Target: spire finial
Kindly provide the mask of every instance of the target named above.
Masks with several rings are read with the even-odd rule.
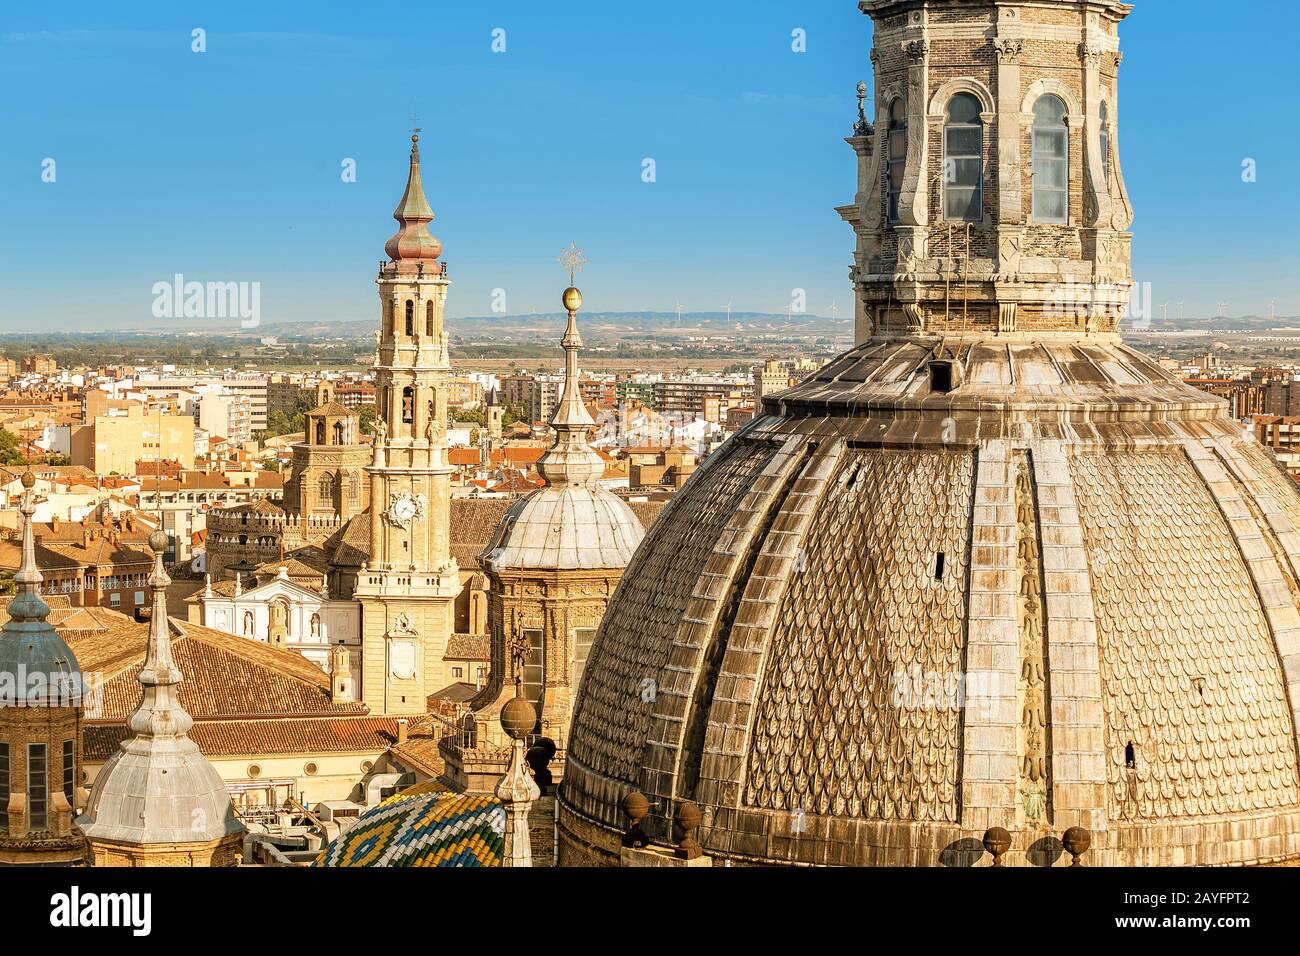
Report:
[[[148,543],[154,554],[154,567],[147,581],[153,596],[144,664],[136,678],[143,687],[141,700],[127,722],[128,728],[136,734],[151,737],[183,736],[193,724],[192,718],[179,702],[175,689],[183,680],[183,675],[173,658],[166,592],[171,580],[164,567],[163,558],[168,542],[166,533],[160,529],[149,535]]]
[[[562,395],[550,422],[556,433],[555,443],[538,462],[538,471],[550,485],[578,485],[590,482],[599,477],[604,469],[603,461],[587,444],[587,433],[595,424],[582,399],[579,385],[578,354],[582,345],[576,315],[583,302],[582,293],[572,284],[577,274],[589,261],[583,251],[572,242],[570,247],[562,252],[557,261],[569,272],[571,285],[564,292],[562,300],[568,316],[566,330],[561,342],[565,355],[565,382]]]
[[[419,134],[421,130],[418,125],[412,128],[408,178],[405,191],[392,217],[399,223],[399,230],[385,243],[385,252],[397,266],[397,274],[442,274],[442,267],[438,262],[442,250],[441,242],[429,233],[428,226],[436,218],[426,198],[422,183],[419,147]]]
[[[22,475],[21,482],[24,489],[19,510],[22,516],[22,555],[19,571],[15,574],[16,594],[9,608],[10,619],[20,621],[41,621],[46,619],[50,609],[40,596],[40,586],[43,581],[35,555],[33,518],[36,511],[33,488],[36,482],[36,476],[29,470]]]

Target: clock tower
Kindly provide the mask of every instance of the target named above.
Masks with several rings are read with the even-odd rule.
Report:
[[[444,310],[449,283],[439,241],[427,229],[434,216],[423,191],[417,129],[412,139],[407,187],[394,214],[400,228],[384,246],[388,259],[381,264],[377,281],[380,296],[381,326],[375,363],[377,412],[370,478],[370,554],[354,592],[362,609],[362,696],[375,712],[390,714],[425,714],[427,696],[447,684],[443,657],[454,626],[454,601],[459,589],[458,569],[449,549],[450,468],[448,464],[446,427],[448,380],[450,373],[448,337],[444,329]]]

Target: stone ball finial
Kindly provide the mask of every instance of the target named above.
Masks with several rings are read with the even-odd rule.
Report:
[[[628,819],[629,825],[622,840],[622,845],[626,847],[644,847],[649,844],[649,840],[641,827],[641,823],[649,812],[650,806],[648,799],[640,791],[632,790],[621,800],[621,808]]]
[[[163,530],[159,529],[150,534],[148,541],[150,548],[157,553],[161,553],[165,551],[168,543],[168,539],[167,535]]]
[[[23,488],[29,490],[34,487],[36,481],[36,477],[30,470],[23,473],[20,480]]]
[[[563,305],[567,312],[577,312],[581,307],[583,303],[583,297],[581,292],[575,287],[571,286],[564,291],[563,298]]]
[[[694,832],[698,827],[702,818],[701,812],[697,805],[689,801],[684,801],[678,805],[674,818],[674,822],[681,832],[681,837],[675,854],[677,858],[687,860],[697,859],[701,854],[701,849],[694,836]]]
[[[982,842],[985,849],[993,858],[992,867],[1003,867],[1002,858],[1011,846],[1011,834],[1005,829],[1001,827],[991,827],[985,832]]]
[[[1068,829],[1062,837],[1062,843],[1072,858],[1071,867],[1082,867],[1081,858],[1089,849],[1091,845],[1091,836],[1090,831],[1083,827],[1075,826]]]
[[[508,736],[515,740],[522,740],[534,731],[537,720],[536,708],[523,696],[516,696],[506,703],[502,709],[500,719],[502,727]]]

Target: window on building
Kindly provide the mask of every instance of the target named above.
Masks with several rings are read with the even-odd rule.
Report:
[[[63,792],[70,806],[74,804],[73,793],[75,785],[75,740],[64,740],[63,745]]]
[[[899,222],[898,209],[906,163],[907,145],[907,128],[905,106],[902,98],[897,98],[890,104],[888,125],[887,186],[888,222],[895,223]]]
[[[341,421],[336,421],[333,426],[333,437],[335,446],[344,444],[345,430],[345,424]]]
[[[453,667],[452,669],[453,677],[458,680],[463,678],[464,672],[462,667]]]
[[[1111,142],[1108,105],[1103,101],[1100,105],[1099,115],[1100,123],[1100,145],[1103,181],[1103,191],[1109,193],[1111,162]]]
[[[120,592],[114,592],[109,595],[110,605],[112,607],[119,607],[121,604],[121,596]]]
[[[0,835],[7,833],[9,821],[7,808],[9,803],[10,793],[10,745],[6,742],[0,742]]]
[[[405,335],[409,337],[414,335],[414,304],[412,300],[407,300],[405,306]]]
[[[408,386],[403,388],[402,395],[402,422],[406,424],[413,424],[414,406],[414,387]]]
[[[433,300],[429,300],[426,304],[426,336],[431,337],[434,335],[434,304]]]
[[[316,437],[315,443],[318,445],[326,445],[326,433],[325,424],[323,420],[320,421],[317,421],[315,429]]]
[[[333,500],[334,486],[333,476],[327,473],[321,476],[318,480],[318,495],[324,501],[329,501]]]
[[[142,606],[145,602],[144,591],[135,591],[133,597],[133,601],[136,606]]]
[[[980,101],[970,93],[957,93],[948,103],[944,133],[944,215],[947,220],[977,222],[982,220],[983,150],[983,126]]]
[[[537,714],[541,714],[544,701],[544,637],[542,629],[524,631],[529,653],[524,665],[522,677],[522,689],[525,697],[535,706]]]
[[[575,663],[574,674],[574,680],[579,682],[584,671],[586,661],[596,634],[596,628],[579,628],[574,630]]]
[[[1040,98],[1035,104],[1032,142],[1033,198],[1033,218],[1036,223],[1053,224],[1066,224],[1068,220],[1068,135],[1065,103],[1057,96],[1049,94]]]
[[[28,744],[28,770],[27,792],[28,802],[28,830],[44,830],[48,828],[48,761],[47,746],[43,744]]]

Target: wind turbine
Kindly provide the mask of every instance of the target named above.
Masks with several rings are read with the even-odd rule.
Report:
[[[1181,323],[1185,318],[1185,301],[1181,301],[1178,303],[1179,311],[1179,319]]]

